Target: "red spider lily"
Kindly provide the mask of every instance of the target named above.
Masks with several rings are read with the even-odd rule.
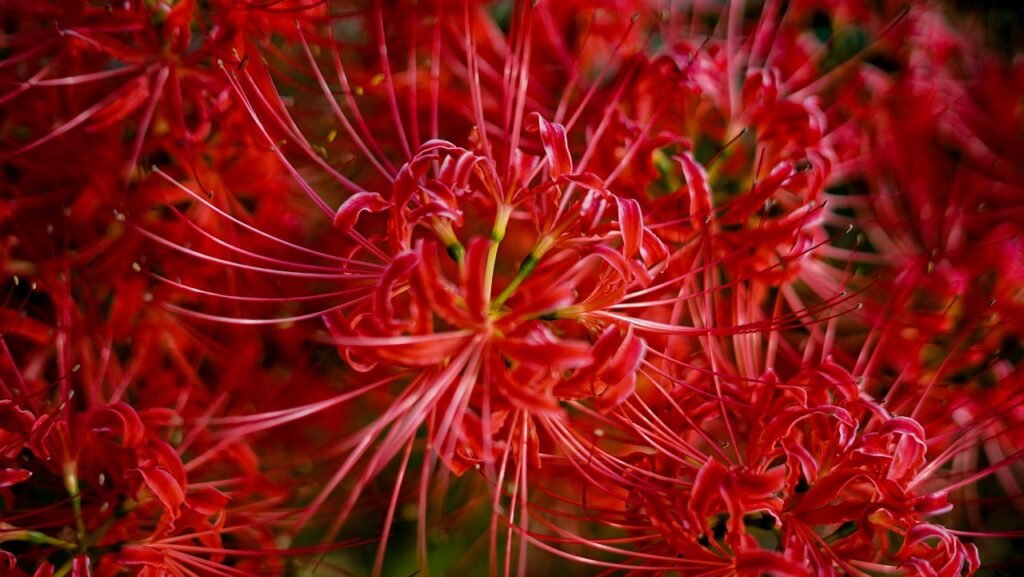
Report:
[[[0,95],[6,197],[0,205],[0,270],[18,275],[0,315],[0,567],[17,575],[286,575],[304,570],[298,554],[329,552],[338,534],[377,537],[363,569],[374,576],[418,564],[420,573],[449,562],[432,551],[434,531],[481,530],[453,574],[489,573],[547,574],[576,565],[612,573],[682,575],[970,575],[984,558],[968,539],[1019,536],[1015,530],[991,531],[1000,502],[1019,502],[1021,477],[1019,272],[1016,70],[991,63],[945,13],[928,3],[816,0],[713,3],[502,3],[450,2],[315,4],[274,1],[125,4],[107,8],[19,5],[11,12],[0,74],[11,90]],[[418,551],[414,562],[389,554],[405,542]],[[143,157],[160,165],[149,175],[133,168]],[[282,548],[313,538],[324,546]],[[54,156],[73,160],[52,171]]]
[[[433,443],[447,462],[467,459],[492,465],[501,446],[491,437],[507,429],[508,445],[517,455],[536,454],[535,433],[523,414],[558,411],[556,398],[601,396],[604,402],[612,405],[632,390],[631,369],[643,355],[643,344],[628,329],[623,337],[611,326],[597,343],[598,351],[615,350],[621,342],[633,343],[608,359],[594,359],[583,315],[614,300],[639,278],[650,278],[649,266],[665,256],[665,248],[643,227],[636,204],[613,197],[593,175],[573,176],[561,127],[536,119],[546,145],[551,176],[530,190],[523,184],[502,184],[490,159],[440,141],[426,143],[397,177],[389,200],[364,192],[351,197],[335,216],[336,229],[356,237],[372,259],[384,254],[352,229],[362,211],[388,211],[388,252],[397,255],[377,277],[376,291],[356,300],[346,317],[327,316],[336,343],[353,366],[371,370],[376,363],[422,368],[393,407],[377,419],[313,507],[311,513],[367,450],[369,441],[391,427],[361,475],[364,484],[405,445],[423,422],[439,419]],[[548,215],[531,250],[499,296],[493,297],[498,249],[509,223],[539,209]],[[460,239],[456,234],[465,212],[491,211],[495,224],[488,238]],[[436,241],[444,242],[457,270],[457,285],[441,277]],[[560,216],[560,186],[581,188],[579,195]],[[574,318],[582,319],[572,339],[559,338],[549,325],[561,324],[559,333],[570,329]],[[602,212],[617,210],[620,222],[610,227],[602,222]],[[419,229],[435,233],[437,241],[421,239]],[[555,376],[562,369],[576,370],[570,379]],[[506,378],[506,362],[513,362],[515,378]],[[598,259],[583,258],[580,251],[589,247]],[[437,177],[427,178],[432,163],[437,163]],[[351,492],[347,507],[354,505],[359,490]],[[610,241],[623,246],[619,251],[603,244]],[[435,334],[437,322],[451,327]],[[601,271],[600,262],[612,263],[611,270]],[[574,299],[573,290],[588,290]],[[348,277],[358,282],[356,271]]]
[[[831,197],[851,216],[827,216],[837,226],[854,226],[863,240],[856,246],[827,247],[825,254],[853,262],[877,277],[879,291],[869,290],[860,319],[869,330],[855,357],[854,374],[864,380],[866,389],[883,397],[888,409],[915,417],[943,448],[942,459],[951,459],[958,476],[969,477],[977,467],[979,452],[985,454],[1011,501],[1020,494],[1020,469],[1014,462],[1020,450],[1018,416],[1020,360],[1016,351],[1019,333],[1020,290],[1015,280],[1021,256],[1015,237],[1017,226],[1001,217],[1015,211],[1012,191],[1019,188],[1019,178],[984,142],[1006,142],[976,102],[985,94],[998,93],[1014,81],[1013,75],[991,76],[993,68],[977,82],[962,87],[956,66],[975,66],[962,39],[926,12],[920,29],[945,49],[912,54],[919,67],[895,85],[876,115],[878,132],[870,136],[883,153],[851,162],[840,194]],[[977,501],[968,507],[972,525],[983,526]],[[977,499],[977,486],[957,485],[966,500]],[[824,287],[836,274],[825,268],[816,267]],[[990,109],[1001,116],[1010,114],[988,99]],[[915,72],[926,62],[932,71],[926,78]],[[978,164],[980,156],[986,157],[985,169]]]
[[[38,132],[30,140],[15,145],[5,154],[19,156],[82,126],[90,134],[125,125],[127,119],[135,118],[135,134],[126,165],[132,172],[147,140],[158,140],[171,149],[200,143],[210,135],[212,116],[224,111],[227,85],[222,76],[208,70],[212,57],[249,52],[253,35],[281,31],[294,34],[294,16],[282,17],[253,4],[229,0],[201,10],[196,2],[154,3],[128,2],[103,6],[82,5],[73,8],[56,3],[12,3],[7,8],[19,21],[18,32],[5,37],[4,43],[11,51],[2,64],[16,84],[14,90],[6,93],[0,103],[29,100],[41,92],[58,93],[66,100],[83,104],[66,112],[71,117],[53,129],[29,124],[41,115],[16,114],[22,131]],[[36,98],[35,106],[48,106],[51,113],[58,111],[60,99]],[[298,9],[293,14],[312,16],[312,11],[286,3],[276,7]]]
[[[336,230],[353,239],[342,270],[334,274],[319,273],[320,264],[282,268],[235,264],[257,273],[337,280],[353,298],[324,312],[335,343],[352,366],[368,371],[377,366],[416,367],[419,371],[393,405],[372,424],[310,508],[310,516],[365,456],[366,462],[334,525],[337,531],[359,498],[362,487],[409,444],[422,424],[427,424],[433,450],[459,470],[466,467],[455,460],[480,461],[489,468],[499,461],[498,479],[503,478],[508,454],[518,457],[523,479],[527,454],[537,466],[538,439],[532,417],[559,412],[556,400],[595,398],[608,409],[630,395],[645,348],[636,331],[681,335],[754,331],[785,322],[767,319],[738,327],[676,326],[665,323],[675,299],[656,301],[664,312],[639,318],[612,310],[630,295],[654,295],[681,285],[690,274],[665,275],[667,248],[644,223],[639,204],[607,190],[637,149],[631,148],[604,179],[584,171],[597,147],[592,140],[574,167],[565,126],[525,112],[528,94],[506,84],[505,135],[476,131],[472,150],[436,138],[421,145],[398,170],[391,169],[389,159],[373,153],[380,145],[358,144],[381,177],[391,182],[389,195],[366,192],[326,164],[297,130],[286,107],[246,70],[228,73],[270,146],[281,132],[353,194],[333,215]],[[532,35],[520,28],[524,44],[509,55],[513,67],[505,82],[524,82]],[[681,161],[691,183],[691,195],[704,205],[710,194],[698,192],[700,168],[685,154]],[[471,76],[468,84],[477,126],[485,123],[488,111]],[[333,212],[296,168],[286,165],[312,200],[326,212]],[[359,144],[357,129],[342,108],[332,104],[336,117]],[[229,246],[238,255],[280,265],[285,262]],[[517,15],[523,27],[533,21],[534,11],[524,6]],[[327,94],[328,86],[307,47],[317,80]],[[342,84],[349,82],[340,58],[333,59]],[[454,262],[443,266],[437,254],[442,245]],[[396,116],[398,95],[393,87],[387,97]],[[485,61],[470,53],[469,74]],[[359,108],[350,101],[348,115],[360,122]],[[389,68],[384,63],[384,84],[394,85]],[[507,250],[519,267],[502,265]],[[492,222],[489,231],[474,224],[482,220]],[[518,245],[502,249],[506,236]],[[381,439],[376,452],[368,453],[375,439]],[[277,322],[283,319],[250,320],[237,322]],[[386,213],[384,220],[363,213]],[[535,132],[540,146],[529,142]]]
[[[184,381],[197,380],[188,360],[173,370],[176,356],[188,356],[189,336],[160,328],[161,341],[152,345],[163,353],[137,356],[124,368],[109,356],[124,336],[115,332],[110,341],[89,332],[95,319],[82,307],[59,292],[49,292],[36,284],[26,304],[34,314],[45,294],[63,325],[57,330],[31,318],[10,314],[0,340],[4,360],[0,367],[0,464],[4,510],[0,541],[12,548],[2,554],[12,575],[66,574],[119,575],[252,575],[282,572],[281,556],[298,553],[278,550],[274,531],[292,514],[286,500],[293,488],[271,481],[281,474],[265,471],[253,450],[254,442],[221,444],[205,430],[232,388],[230,372],[218,387],[182,385]],[[202,406],[208,392],[217,394],[212,405]],[[151,328],[141,322],[127,334]],[[169,405],[159,399],[171,392]],[[162,377],[175,375],[170,386]],[[139,410],[117,399],[131,400]],[[64,364],[77,361],[65,371]]]
[[[913,419],[893,416],[858,389],[848,373],[832,362],[780,381],[771,370],[755,381],[718,377],[732,386],[726,414],[709,390],[678,388],[650,405],[639,396],[625,403],[614,417],[616,426],[635,433],[637,445],[651,447],[623,460],[597,455],[586,473],[598,489],[621,499],[621,506],[604,499],[604,514],[631,533],[630,539],[604,539],[572,534],[549,521],[545,523],[552,536],[536,536],[540,544],[547,540],[573,542],[595,551],[616,552],[629,558],[622,564],[595,558],[589,563],[626,569],[699,575],[755,574],[808,575],[899,573],[908,565],[925,574],[960,575],[978,568],[977,552],[940,525],[927,524],[926,518],[948,512],[947,489],[928,481],[945,457],[929,462],[925,431]],[[615,471],[613,479],[602,479],[601,470]],[[623,543],[636,543],[636,551],[622,550]],[[718,443],[722,437],[738,440],[740,444]]]
[[[525,114],[533,10],[519,9],[504,84],[504,132],[484,128],[492,105],[483,99],[478,77],[487,60],[475,51],[475,15],[465,10],[468,95],[477,129],[467,149],[435,138],[414,149],[403,129],[400,95],[387,56],[380,6],[376,10],[384,94],[406,162],[397,169],[365,127],[358,105],[349,98],[347,113],[331,99],[333,113],[381,178],[391,193],[370,193],[325,163],[299,132],[283,102],[246,71],[228,73],[271,147],[281,133],[353,193],[336,213],[279,153],[303,189],[353,243],[336,278],[350,287],[356,297],[332,308],[326,318],[334,342],[351,365],[369,372],[377,367],[415,367],[418,371],[392,408],[375,421],[312,506],[310,515],[365,455],[367,462],[334,525],[340,528],[367,481],[411,443],[418,428],[426,422],[434,451],[460,471],[459,459],[502,464],[497,479],[503,479],[506,459],[494,451],[504,445],[514,455],[538,454],[531,417],[559,413],[556,400],[611,397],[610,408],[630,395],[645,348],[633,331],[671,335],[741,334],[801,322],[814,312],[797,307],[791,318],[743,321],[759,304],[736,316],[736,326],[716,327],[712,294],[726,287],[692,285],[685,275],[656,277],[669,271],[667,246],[644,226],[639,203],[608,192],[658,121],[684,115],[632,101],[643,125],[628,150],[604,179],[574,168],[565,126]],[[698,240],[677,254],[677,266],[720,267],[750,283],[753,273],[783,268],[814,246],[800,240],[828,172],[832,151],[824,139],[825,115],[805,98],[817,83],[797,76],[807,67],[798,65],[782,87],[779,69],[752,70],[742,91],[728,81],[722,87],[715,77],[728,77],[738,61],[771,61],[771,54],[741,52],[731,37],[706,49],[691,46],[679,72],[697,96],[718,94],[719,120],[727,129],[711,136],[728,148],[725,135],[733,124],[753,125],[758,165],[747,164],[758,191],[723,204],[712,193],[724,183],[712,181],[690,152],[678,154],[680,175],[687,181],[688,200],[680,206],[686,224]],[[662,318],[637,318],[611,311],[635,290],[653,285],[658,292],[678,287],[676,299],[660,300]],[[732,257],[749,247],[768,249],[787,244],[792,259],[745,261]],[[796,210],[768,224],[756,215],[768,200]],[[520,245],[509,248],[521,263],[501,276],[502,243],[507,235]],[[245,267],[255,272],[328,278],[303,265],[305,271]],[[544,155],[529,152],[523,123],[536,129]],[[583,268],[588,259],[610,265],[611,276],[585,278],[598,270]],[[406,91],[415,128],[419,114],[415,84]],[[344,88],[351,81],[337,54],[333,65]],[[317,81],[327,94],[330,88],[306,45]],[[694,327],[678,326],[688,299]],[[577,164],[587,167],[596,148],[591,142]],[[429,115],[435,135],[440,106],[435,98]],[[698,137],[675,136],[662,142],[684,146]],[[844,293],[836,291],[819,310],[833,309]],[[616,110],[622,91],[612,95],[604,111]],[[715,378],[720,413],[726,412],[721,385]],[[443,246],[454,262],[442,265],[437,245]],[[756,182],[764,159],[772,167],[762,182]],[[602,135],[610,115],[606,111],[595,131]],[[735,226],[742,231],[758,220],[757,227],[743,236],[732,233]],[[615,220],[607,223],[601,215],[615,205]],[[799,170],[801,161],[813,168],[810,179]],[[534,230],[516,228],[519,221],[534,221]],[[899,15],[879,33],[880,38],[901,20]],[[618,251],[602,244],[610,239],[622,243]],[[793,201],[776,199],[780,191],[794,195]],[[692,308],[705,295],[704,313]],[[513,492],[526,473],[521,464]],[[493,222],[490,229],[474,225],[481,220]],[[594,362],[600,356],[610,359],[607,367]],[[369,454],[370,443],[379,438],[381,445]],[[792,304],[800,302],[791,291],[785,295]],[[754,156],[741,148],[734,158]],[[652,317],[652,303],[639,302]],[[435,39],[433,58],[442,57]],[[504,443],[494,440],[507,427]],[[684,305],[671,316],[670,304]],[[466,422],[481,430],[466,432]],[[548,431],[556,440],[565,433]]]
[[[140,258],[136,241],[123,237],[125,216],[142,212],[156,200],[164,200],[159,187],[137,187],[128,195],[124,188],[143,174],[135,167],[141,158],[172,158],[198,179],[202,174],[213,188],[230,179],[226,166],[249,144],[232,126],[229,82],[215,69],[215,56],[248,53],[257,33],[281,29],[295,35],[295,18],[232,2],[219,3],[212,13],[192,1],[169,4],[131,2],[106,6],[13,2],[5,6],[5,21],[14,31],[3,37],[4,56],[0,63],[0,79],[13,89],[0,98],[5,123],[0,134],[5,175],[0,219],[13,233],[9,272],[24,277],[36,273],[35,267],[59,253],[75,253],[71,266],[101,258],[121,275]],[[195,153],[207,143],[215,143],[216,154]],[[221,180],[211,177],[208,167],[223,172]],[[55,158],[61,158],[61,170],[52,170]]]

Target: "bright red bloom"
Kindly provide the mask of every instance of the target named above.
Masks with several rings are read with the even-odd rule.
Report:
[[[39,577],[249,575],[332,570],[375,575],[418,568],[460,574],[547,574],[587,565],[605,573],[708,576],[971,575],[987,560],[984,537],[1014,538],[1018,522],[1023,470],[1021,262],[1018,67],[996,63],[942,7],[922,2],[849,0],[558,3],[445,1],[328,3],[187,1],[94,6],[15,2],[5,14],[2,44],[0,266],[8,296],[0,311],[0,571]],[[345,546],[341,533],[374,548],[305,561],[298,556]],[[462,558],[432,552],[445,538],[467,550]]]

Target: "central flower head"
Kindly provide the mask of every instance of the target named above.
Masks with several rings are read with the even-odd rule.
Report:
[[[664,266],[667,249],[643,223],[638,202],[617,197],[593,173],[574,174],[564,128],[533,114],[529,133],[538,135],[543,155],[519,154],[507,177],[501,178],[491,157],[437,139],[424,144],[398,172],[389,195],[365,192],[352,195],[337,212],[334,226],[364,243],[363,250],[394,255],[373,288],[373,297],[345,316],[336,315],[328,321],[344,354],[354,365],[368,369],[381,361],[409,366],[444,366],[470,351],[483,370],[476,378],[494,383],[514,405],[528,402],[530,410],[556,410],[558,398],[608,397],[601,401],[609,407],[632,390],[636,367],[643,357],[644,343],[633,332],[592,314],[621,301],[629,289],[647,286]],[[381,233],[362,235],[360,228]]]

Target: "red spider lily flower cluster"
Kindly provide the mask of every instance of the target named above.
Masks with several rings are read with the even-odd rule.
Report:
[[[1023,67],[988,48],[978,21],[937,0],[792,0],[685,2],[128,1],[119,3],[9,2],[0,6],[0,160],[4,175],[0,200],[0,574],[17,576],[496,575],[965,576],[1020,567],[1010,550],[1024,535],[1024,264]]]

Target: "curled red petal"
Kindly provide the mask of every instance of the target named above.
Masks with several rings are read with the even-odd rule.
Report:
[[[427,302],[432,313],[440,317],[454,326],[466,326],[471,324],[472,320],[467,314],[466,309],[457,303],[458,288],[444,278],[438,254],[438,246],[436,242],[430,241],[418,243],[416,250],[420,253],[421,264],[416,269],[413,279],[417,290]]]
[[[603,180],[596,175],[590,172],[582,172],[584,173],[562,175],[554,184],[575,184],[585,189],[597,192],[603,194],[608,194],[606,186]]]
[[[410,212],[408,218],[410,222],[417,223],[430,218],[439,218],[452,221],[457,225],[462,221],[462,215],[450,206],[440,202],[430,202]]]
[[[353,334],[352,328],[344,317],[339,313],[323,315],[322,319],[333,340],[337,345],[337,349],[339,354],[347,363],[352,369],[358,372],[368,372],[377,366],[377,361],[363,359],[360,355],[354,354],[352,348],[342,344],[344,339],[350,339]]]
[[[495,358],[490,369],[495,376],[495,382],[502,393],[503,398],[514,407],[527,410],[531,415],[552,414],[558,414],[560,410],[556,397],[531,385],[537,376],[538,370],[534,367],[519,366],[509,371],[500,358]]]
[[[204,487],[197,491],[190,492],[188,496],[188,505],[197,512],[205,516],[210,516],[221,512],[231,499],[225,494],[211,487]]]
[[[869,500],[858,498],[857,502],[843,501],[842,498],[854,495],[864,495],[864,491],[854,492],[849,489],[857,484],[865,487],[869,486],[879,500],[886,498],[880,480],[858,469],[838,469],[823,476],[813,484],[795,510],[802,512],[803,519],[809,523],[832,522],[842,516],[849,520],[862,512],[869,505]],[[831,505],[837,498],[843,502],[836,505]]]
[[[419,262],[419,255],[414,252],[405,252],[394,259],[381,277],[376,288],[374,303],[374,314],[381,319],[390,320],[394,314],[394,309],[392,303],[392,289],[396,283],[407,276]]]
[[[608,410],[618,405],[633,393],[636,382],[637,369],[643,360],[646,350],[646,344],[644,340],[636,336],[631,326],[619,342],[617,349],[598,373],[598,380],[605,384],[597,400],[599,409]],[[609,358],[596,355],[595,358]]]
[[[467,188],[470,178],[476,165],[482,158],[468,151],[464,151],[454,163],[452,176],[454,183],[460,188]]]
[[[583,367],[589,365],[592,361],[590,346],[586,342],[558,340],[552,341],[531,340],[520,338],[503,339],[500,346],[501,351],[514,361],[530,366],[537,366],[555,369],[563,369]]]
[[[701,528],[704,533],[708,532],[707,512],[715,507],[720,498],[720,491],[727,474],[725,467],[715,459],[708,459],[700,469],[695,477],[690,499],[688,500],[687,511],[692,523],[696,526]]]
[[[549,166],[550,177],[556,179],[573,172],[573,164],[568,147],[565,128],[559,124],[549,122],[537,113],[533,113],[531,117],[536,119],[539,134]]]
[[[33,574],[33,577],[53,577],[54,571],[54,567],[49,561],[45,561],[38,566],[36,570]]]
[[[169,514],[171,519],[176,519],[180,516],[181,506],[185,500],[185,494],[184,490],[171,473],[162,467],[146,467],[134,469],[142,478],[145,484],[159,500]]]
[[[30,471],[22,469],[4,468],[0,470],[0,488],[6,488],[29,479],[33,475]]]
[[[391,203],[387,201],[377,193],[364,191],[354,194],[346,200],[336,212],[333,222],[334,227],[346,232],[350,232],[357,222],[362,212],[381,212],[391,207]]]
[[[126,448],[135,448],[141,446],[145,441],[146,436],[144,424],[135,410],[124,402],[117,402],[99,411],[93,421],[93,431],[109,432],[121,435],[122,445]]]
[[[602,381],[611,384],[617,383],[636,371],[643,359],[646,349],[646,344],[643,339],[635,335],[631,325],[621,341],[617,350],[604,367],[598,376]]]
[[[182,487],[187,486],[187,476],[186,471],[179,455],[175,449],[169,444],[161,440],[153,440],[146,446],[146,454],[152,463],[165,469],[169,472]]]
[[[640,250],[644,232],[641,211],[639,204],[635,199],[624,199],[620,197],[616,197],[616,201],[618,206],[619,225],[623,241],[623,253],[626,258],[632,258]]]
[[[636,373],[628,373],[624,378],[610,384],[601,392],[597,398],[597,408],[602,411],[607,411],[612,409],[620,404],[632,395],[635,389],[636,381]]]
[[[592,255],[596,256],[603,260],[615,270],[623,280],[628,282],[631,278],[632,274],[632,270],[629,263],[623,255],[611,248],[604,245],[597,245],[592,248]]]
[[[667,259],[669,255],[669,250],[662,240],[645,228],[643,235],[642,244],[640,250],[645,263],[649,266]]]
[[[91,577],[90,561],[87,555],[77,555],[73,560],[71,573],[72,577]]]
[[[710,211],[710,202],[711,194],[707,184],[708,176],[705,170],[688,151],[676,156],[687,183],[690,199],[690,218],[709,216]]]
[[[954,506],[949,500],[947,491],[940,491],[920,496],[914,499],[914,509],[924,515],[931,516],[944,514],[952,510]]]
[[[30,434],[29,445],[32,451],[37,457],[45,460],[51,457],[51,435],[57,426],[57,421],[51,414],[42,414],[33,424]]]

